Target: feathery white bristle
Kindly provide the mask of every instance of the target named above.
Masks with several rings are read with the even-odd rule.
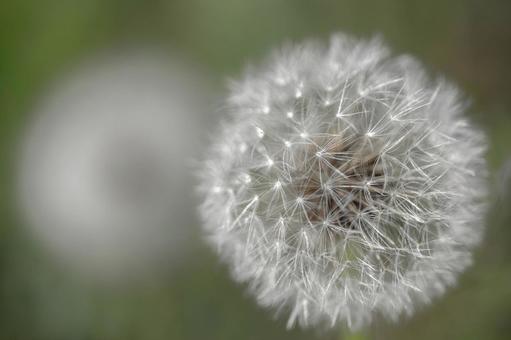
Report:
[[[228,103],[231,116],[209,151],[209,158],[201,174],[203,201],[201,212],[206,229],[238,281],[248,282],[252,291],[262,305],[289,309],[289,325],[313,326],[325,322],[332,326],[342,320],[353,330],[367,325],[376,313],[394,321],[402,314],[410,314],[418,304],[427,302],[444,291],[471,262],[471,250],[480,240],[484,208],[486,165],[483,156],[485,145],[484,136],[465,121],[456,88],[444,82],[428,80],[419,64],[410,57],[391,57],[379,40],[360,41],[341,34],[333,36],[328,47],[312,42],[283,49],[274,55],[266,66],[249,73],[233,88]],[[241,175],[250,177],[250,181],[238,181]]]

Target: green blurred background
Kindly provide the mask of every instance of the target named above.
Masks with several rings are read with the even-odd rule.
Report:
[[[472,100],[471,116],[488,134],[490,142],[488,158],[492,171],[493,196],[484,243],[476,252],[474,264],[460,279],[459,285],[429,306],[421,309],[410,319],[394,324],[378,321],[363,334],[368,339],[511,339],[511,197],[503,187],[510,184],[496,181],[498,170],[511,154],[511,0],[428,1],[396,0],[365,1],[285,0],[144,0],[0,0],[0,186],[2,194],[0,204],[0,339],[297,339],[342,339],[342,331],[300,330],[285,331],[285,321],[258,307],[243,287],[230,281],[226,267],[219,262],[212,251],[198,241],[197,249],[187,262],[168,276],[142,283],[115,286],[91,284],[68,272],[30,237],[21,224],[15,205],[16,146],[31,109],[38,97],[59,74],[95,51],[133,44],[153,44],[178,51],[210,72],[218,92],[224,91],[227,78],[238,75],[247,61],[257,62],[272,48],[284,41],[315,37],[325,39],[333,32],[342,31],[364,37],[380,32],[396,53],[410,53],[422,60],[432,72],[444,74],[458,84]]]

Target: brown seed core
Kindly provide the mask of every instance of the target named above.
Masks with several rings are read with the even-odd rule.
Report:
[[[308,160],[301,164],[314,164],[313,167],[300,169],[303,176],[298,183],[298,189],[302,194],[304,199],[307,218],[312,224],[326,222],[332,226],[337,226],[347,229],[357,228],[353,222],[357,215],[370,209],[372,199],[385,196],[384,187],[384,171],[374,144],[370,143],[362,137],[358,139],[351,138],[347,140],[341,136],[316,137],[304,150],[304,158]]]

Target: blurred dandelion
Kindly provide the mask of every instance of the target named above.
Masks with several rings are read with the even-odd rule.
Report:
[[[238,281],[247,282],[261,305],[289,311],[288,328],[297,323],[304,327],[343,321],[353,330],[366,326],[377,313],[391,320],[411,314],[416,307],[441,294],[471,262],[471,249],[480,241],[485,207],[486,184],[485,139],[481,132],[471,126],[463,115],[464,106],[455,87],[442,80],[430,80],[417,61],[407,56],[392,57],[379,39],[364,41],[339,34],[333,36],[328,47],[313,41],[286,47],[273,55],[265,67],[249,70],[243,80],[233,84],[227,106],[231,115],[216,138],[202,169],[200,190],[204,197],[201,212],[206,231]]]
[[[190,247],[192,210],[191,195],[187,196],[192,179],[188,174],[188,161],[197,149],[196,141],[201,134],[199,114],[203,106],[194,94],[201,93],[200,98],[207,97],[203,79],[186,63],[158,52],[134,49],[95,57],[68,75],[54,86],[37,107],[23,143],[20,164],[20,186],[21,208],[37,238],[45,243],[64,262],[81,271],[100,279],[137,279],[166,271],[180,261],[185,250]]]

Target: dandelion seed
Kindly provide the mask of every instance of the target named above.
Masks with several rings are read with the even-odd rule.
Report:
[[[419,64],[410,59],[392,57],[379,40],[361,41],[342,35],[334,35],[328,47],[310,41],[275,55],[268,65],[250,73],[233,91],[228,103],[233,114],[209,151],[209,159],[201,177],[204,197],[201,213],[207,230],[218,243],[222,256],[231,266],[236,280],[250,283],[252,292],[263,306],[279,306],[288,311],[288,326],[333,326],[342,321],[353,330],[368,325],[377,313],[393,321],[440,295],[471,262],[471,251],[480,239],[485,208],[486,182],[486,165],[483,155],[486,145],[483,134],[466,122],[460,110],[459,96],[455,87],[443,81],[428,79]],[[269,105],[275,114],[246,117],[247,109]],[[242,143],[255,152],[235,153],[221,152],[223,147],[232,148]],[[303,80],[296,87],[274,84],[278,77]],[[241,173],[249,173],[253,181],[242,185],[235,180]],[[220,228],[227,221],[236,221],[228,233]],[[249,132],[255,124],[262,132],[255,138]],[[225,190],[215,194],[214,183],[223,183]],[[293,119],[293,111],[281,109],[291,107],[299,114],[299,119]]]
[[[264,132],[261,128],[257,127],[254,129],[256,129],[256,133],[259,138],[263,138],[265,134]]]
[[[244,183],[249,184],[251,181],[251,179],[250,175],[246,174],[245,173],[242,177],[242,181],[243,179]]]

